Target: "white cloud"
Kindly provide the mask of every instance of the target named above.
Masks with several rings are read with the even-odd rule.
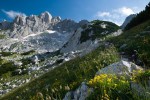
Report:
[[[133,10],[133,9],[127,7],[124,7],[114,10],[116,13],[119,13],[123,15],[128,16],[132,14],[136,14],[135,13]]]
[[[23,13],[11,10],[10,11],[2,10],[2,12],[4,12],[9,18],[13,19],[17,16],[27,16]]]
[[[120,8],[114,9],[108,12],[107,10],[107,12],[105,11],[102,12],[100,11],[96,13],[95,18],[102,20],[109,21],[116,23],[118,25],[120,25],[124,22],[125,18],[131,14],[134,14],[139,12],[141,10],[137,10],[137,7],[132,8],[126,7],[122,7]]]
[[[101,17],[110,16],[110,13],[108,12],[99,12],[98,11],[97,16]]]

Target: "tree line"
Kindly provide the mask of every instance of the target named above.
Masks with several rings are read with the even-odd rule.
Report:
[[[146,5],[145,9],[136,15],[137,16],[133,18],[130,22],[130,23],[127,24],[125,28],[125,30],[128,30],[134,27],[135,26],[136,26],[148,20],[150,20],[150,3],[149,1],[148,5]]]

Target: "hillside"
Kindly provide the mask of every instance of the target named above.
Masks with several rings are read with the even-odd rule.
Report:
[[[147,66],[150,66],[150,59],[148,55],[150,55],[149,49],[150,47],[149,42],[150,44],[150,20],[149,20],[145,22],[127,31],[126,31],[121,35],[117,37],[115,37],[111,39],[110,38],[110,42],[113,42],[116,47],[116,49],[117,47],[120,53],[123,53],[123,55],[125,55],[129,58],[131,58],[134,51],[135,50],[137,52],[138,56],[138,60],[142,60],[140,61],[143,62],[142,66],[143,64],[146,68],[150,68]],[[138,61],[134,61],[135,63],[139,63]]]
[[[148,55],[150,54],[149,50],[150,34],[149,35],[150,30],[149,25],[150,27],[150,21],[141,24],[123,33],[117,37],[107,36],[101,42],[98,48],[90,53],[82,57],[79,56],[72,60],[64,63],[59,66],[36,79],[20,87],[5,95],[0,99],[5,100],[11,100],[16,99],[20,100],[22,99],[41,100],[45,99],[50,100],[59,99],[63,99],[68,91],[75,91],[79,87],[82,82],[86,82],[89,87],[94,89],[94,92],[86,99],[90,100],[109,99],[117,100],[115,99],[124,100],[130,99],[133,100],[148,100],[149,96],[149,86],[150,86],[148,77],[150,76],[149,66],[150,64],[150,59]],[[130,78],[123,75],[119,76],[112,74],[105,74],[95,75],[97,71],[102,69],[113,63],[117,62],[125,58],[130,60],[128,61],[133,61],[135,64],[140,65],[148,71],[138,71],[138,70],[134,72],[129,74]],[[142,89],[141,91],[136,91],[137,87],[135,87],[136,85]],[[131,83],[134,83],[132,88]],[[143,91],[143,86],[146,90]],[[142,95],[137,95],[142,92]],[[133,92],[133,88],[136,90]],[[135,53],[136,50],[136,55]],[[137,57],[132,57],[135,56]]]

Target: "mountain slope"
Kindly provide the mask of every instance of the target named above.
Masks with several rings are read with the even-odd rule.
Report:
[[[40,77],[23,86],[4,96],[3,100],[11,98],[14,99],[18,98],[19,99],[31,99],[35,100],[41,98],[61,99],[64,98],[65,93],[66,93],[71,90],[75,90],[80,84],[82,81],[86,82],[90,81],[90,79],[94,77],[95,73],[100,69],[107,66],[108,65],[119,60],[118,50],[117,52],[118,49],[120,53],[124,51],[127,55],[131,53],[136,47],[140,46],[139,51],[137,52],[141,52],[141,50],[143,50],[141,56],[146,53],[146,55],[150,53],[149,52],[148,49],[149,45],[143,41],[143,38],[147,38],[149,43],[149,34],[146,32],[149,32],[149,28],[150,22],[148,21],[144,23],[130,30],[125,32],[119,36],[110,38],[107,38],[97,49],[83,57],[78,57],[75,59],[65,63],[43,75]],[[124,79],[121,78],[121,82],[125,82],[127,81],[127,84],[119,83],[117,84],[121,84],[118,90],[121,89],[123,92],[123,94],[111,95],[112,97],[116,98],[118,97],[123,99],[124,98],[129,98],[133,100],[137,100],[145,97],[138,97],[140,96],[133,92],[131,92],[131,88],[127,88],[128,81]],[[141,77],[147,77],[149,76],[149,72],[144,73],[142,72],[143,73],[136,75],[138,76],[132,76],[137,78]],[[97,90],[88,98],[94,98],[96,99],[98,95],[102,93],[96,92]],[[119,47],[126,43],[128,45],[125,47]],[[149,61],[146,65],[148,66],[150,64]],[[111,43],[107,44],[106,41],[108,42],[109,41]],[[105,94],[107,93],[107,90],[105,90]],[[115,47],[111,44],[114,43]],[[145,59],[149,60],[149,57]],[[145,81],[149,79],[145,78]],[[109,79],[111,76],[108,75]],[[123,87],[127,86],[126,88],[123,88]],[[100,77],[104,77],[103,75]],[[139,80],[141,79],[137,79],[135,80]],[[108,98],[110,98],[109,97],[105,95]],[[100,90],[103,91],[103,89]],[[123,77],[125,76],[120,76]]]
[[[69,60],[82,55],[82,56],[90,52],[95,49],[100,45],[104,45],[105,43],[103,38],[107,37],[109,35],[114,35],[119,28],[118,26],[112,23],[103,21],[98,21],[88,22],[84,20],[80,22],[79,21],[79,25],[82,26],[82,28],[78,28],[74,33],[71,37],[70,39],[67,37],[67,33],[59,33],[56,31],[54,31],[48,30],[43,33],[35,34],[31,34],[25,37],[23,37],[22,41],[25,43],[22,43],[26,46],[25,50],[30,50],[26,47],[31,47],[36,49],[32,55],[32,51],[28,53],[29,52],[22,53],[22,54],[17,56],[21,57],[20,56],[22,57],[16,62],[22,62],[23,64],[23,68],[16,69],[16,70],[20,70],[21,76],[22,74],[22,70],[26,69],[27,71],[27,73],[24,75],[22,76],[30,77],[30,74],[26,75],[28,73],[30,73],[30,69],[31,71],[31,77],[42,75],[40,73],[48,72],[45,70],[50,70],[56,66],[61,63]],[[66,28],[62,28],[62,26],[64,27],[63,21],[59,23],[58,24],[60,30],[57,31],[61,32],[67,30],[69,31],[70,24],[71,25],[73,25],[72,27],[76,27],[74,25],[78,25],[78,24],[75,23],[69,20],[65,20],[64,22],[68,23],[68,27],[67,25]],[[67,41],[68,38],[69,40],[57,53],[57,50],[55,54],[54,50],[53,47],[60,49],[56,45],[59,40],[61,47],[62,46],[64,41]],[[87,29],[91,29],[86,34],[90,36],[85,40],[87,41],[81,41],[81,38],[83,38],[82,34],[86,33],[84,31],[89,30]],[[12,50],[16,48],[16,47],[20,49],[16,49],[21,52],[21,51],[20,47],[24,46],[19,46],[22,44],[18,42],[19,45],[13,48]],[[45,53],[38,54],[38,52],[44,50],[44,49],[47,50]],[[52,40],[51,38],[55,39],[57,41],[55,42],[48,42]],[[7,83],[14,84],[14,82],[8,80]],[[78,66],[77,69],[80,65],[81,64],[75,61],[75,62]],[[5,86],[5,88],[6,90],[11,89],[7,86]],[[49,50],[53,49],[53,52],[46,52]],[[8,57],[7,57],[4,59],[13,59]],[[57,43],[54,45],[50,44],[51,43]],[[54,80],[51,84],[55,84]],[[70,30],[70,32],[73,32],[73,29]],[[22,84],[23,80],[20,81],[22,82],[18,84]],[[88,26],[87,27],[83,29],[84,26]],[[58,67],[57,71],[62,69],[60,69]],[[91,35],[91,33],[93,29],[93,33]],[[29,80],[33,80],[35,78],[33,78]],[[61,75],[65,74],[66,73],[62,73]],[[16,39],[15,41],[20,41]],[[29,46],[29,45],[33,45],[34,46]],[[89,47],[87,49],[86,45],[87,46]],[[23,58],[21,55],[23,54]],[[92,58],[89,58],[92,60],[93,56]],[[39,63],[38,65],[35,63]],[[2,42],[3,44],[5,43],[3,42]],[[11,42],[12,44],[14,43],[12,42]],[[105,62],[104,62],[104,63],[108,64]],[[79,81],[78,78],[77,81]],[[18,86],[19,85],[15,86],[18,87]],[[104,51],[105,53],[105,48]],[[53,53],[54,51],[54,55],[53,54]],[[8,69],[7,72],[9,71]],[[54,72],[49,72],[52,73]],[[3,73],[6,74],[8,73]],[[81,74],[80,72],[79,75]]]
[[[62,99],[67,91],[68,91],[67,86],[69,86],[71,90],[74,89],[79,86],[80,83],[85,80],[88,80],[93,77],[96,72],[98,69],[106,66],[114,62],[118,61],[118,59],[119,59],[115,48],[111,46],[109,47],[101,46],[99,48],[82,58],[78,57],[75,59],[65,63],[54,69],[45,74],[31,82],[19,88],[4,96],[4,98],[0,98],[3,100],[8,99],[6,100],[17,99],[15,98],[22,99],[31,99],[35,100],[37,99],[36,96],[37,93],[41,93],[46,94],[43,96],[50,95],[52,99],[56,98],[58,99]],[[53,92],[56,91],[58,92]]]

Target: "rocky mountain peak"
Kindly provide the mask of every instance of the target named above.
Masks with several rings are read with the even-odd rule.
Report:
[[[21,26],[25,25],[26,21],[26,16],[16,16],[13,22],[14,23],[18,25],[22,25]]]
[[[39,15],[21,16],[23,15],[16,16],[16,18],[12,21],[14,22],[4,22],[0,23],[0,29],[3,29],[11,30],[4,33],[7,35],[9,36],[7,37],[15,38],[22,37],[32,34],[34,34],[45,31],[46,30],[53,29],[53,26],[57,24],[57,23],[61,21],[61,18],[59,17],[52,17],[52,15],[48,12],[46,11],[44,12]]]
[[[50,23],[52,19],[52,15],[47,11],[45,11],[45,12],[40,14],[40,16],[39,16],[42,20],[43,21],[47,23]]]

